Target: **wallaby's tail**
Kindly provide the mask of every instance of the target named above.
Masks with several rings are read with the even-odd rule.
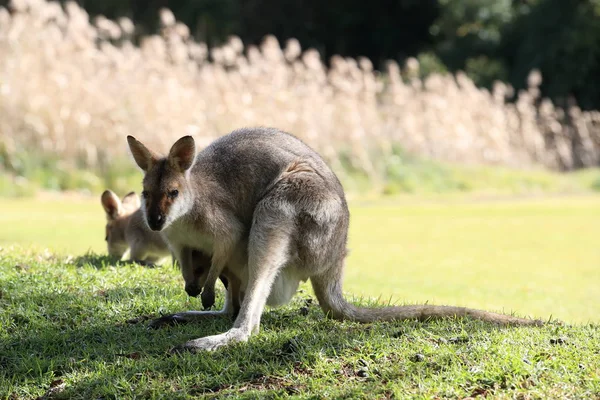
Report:
[[[345,300],[342,293],[341,278],[330,277],[312,277],[311,281],[318,300],[324,312],[335,319],[344,320],[350,320],[365,323],[380,321],[405,320],[412,319],[422,320],[455,317],[468,317],[502,325],[531,325],[542,326],[542,321],[515,317],[507,315],[469,308],[450,306],[418,305],[396,306],[367,308],[354,306]]]

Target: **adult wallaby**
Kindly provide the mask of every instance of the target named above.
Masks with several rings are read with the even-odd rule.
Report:
[[[374,308],[356,307],[345,300],[342,293],[342,280],[349,222],[349,213],[343,189],[337,177],[318,154],[294,136],[275,129],[256,128],[236,130],[218,139],[196,155],[195,142],[191,136],[182,137],[174,143],[166,157],[162,157],[131,136],[127,137],[130,149],[137,164],[145,173],[143,180],[142,208],[150,228],[163,233],[181,264],[187,294],[197,296],[208,278],[213,280],[227,264],[227,273],[240,281],[242,305],[232,328],[224,333],[189,341],[176,349],[199,350],[212,350],[232,342],[247,341],[251,334],[257,332],[265,304],[273,306],[287,303],[297,290],[300,281],[310,280],[320,305],[325,313],[334,318],[363,322],[467,316],[499,324],[534,325],[537,321],[462,307],[423,305]],[[213,255],[210,275],[197,276],[184,256],[194,248]],[[178,322],[198,320],[208,314],[202,312],[182,312],[153,321],[153,326]]]

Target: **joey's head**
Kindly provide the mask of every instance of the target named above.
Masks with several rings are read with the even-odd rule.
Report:
[[[115,193],[110,190],[105,190],[101,196],[101,203],[105,212],[107,221],[105,229],[105,239],[107,243],[108,252],[110,256],[121,258],[126,251],[128,247],[125,237],[125,231],[130,215],[140,208],[140,200],[138,196],[135,192],[130,192],[121,201]]]
[[[131,135],[127,139],[132,154],[137,164],[144,172],[141,206],[149,228],[155,231],[161,231],[189,211],[193,204],[194,194],[189,182],[189,171],[195,159],[195,142],[191,136],[184,136],[173,144],[167,157],[162,157],[146,147]]]

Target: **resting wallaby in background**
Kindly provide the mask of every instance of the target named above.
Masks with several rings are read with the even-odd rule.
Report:
[[[129,260],[143,264],[153,264],[163,262],[168,256],[172,254],[165,240],[161,234],[150,229],[140,207],[140,197],[134,192],[130,192],[120,200],[116,194],[110,190],[105,190],[101,196],[101,202],[107,217],[106,232],[106,239],[109,255],[121,259],[129,249]],[[207,274],[211,264],[210,256],[200,251],[194,250],[187,255],[190,259],[189,263],[194,266],[194,273],[198,275]],[[221,313],[228,313],[236,315],[240,306],[238,281],[233,278],[232,292]],[[226,289],[228,286],[227,277],[218,275]],[[214,291],[215,280],[210,291]],[[176,259],[172,257],[174,264]]]
[[[187,293],[196,297],[204,285],[227,267],[227,274],[240,282],[241,308],[232,328],[224,333],[189,341],[176,349],[199,350],[212,350],[232,342],[247,341],[251,334],[258,332],[262,313],[266,304],[273,306],[287,303],[296,292],[300,282],[310,279],[321,308],[330,317],[364,322],[466,316],[500,324],[534,325],[541,322],[462,307],[423,305],[398,306],[375,308],[356,307],[345,300],[341,289],[349,222],[349,212],[342,186],[337,177],[318,154],[294,136],[275,129],[256,128],[237,130],[218,139],[197,154],[193,138],[186,135],[174,143],[166,158],[147,148],[131,135],[126,138],[137,165],[145,172],[143,180],[142,208],[150,229],[162,232],[180,263]],[[211,272],[196,275],[186,255],[195,249],[212,255]],[[209,314],[198,311],[180,313],[158,319],[152,325],[198,320]]]
[[[101,196],[101,202],[107,218],[106,231],[106,239],[109,255],[121,259],[129,249],[129,260],[143,263],[159,263],[171,254],[167,244],[160,233],[150,230],[147,225],[141,208],[139,196],[134,192],[130,192],[120,200],[118,196],[110,190],[105,190]]]

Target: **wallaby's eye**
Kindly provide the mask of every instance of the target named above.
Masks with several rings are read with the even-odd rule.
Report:
[[[141,192],[141,196],[145,199],[147,199],[148,195],[148,192],[144,190],[144,191]]]
[[[176,198],[177,197],[179,193],[177,189],[173,189],[175,190],[171,190],[168,192],[168,196],[172,199]]]

